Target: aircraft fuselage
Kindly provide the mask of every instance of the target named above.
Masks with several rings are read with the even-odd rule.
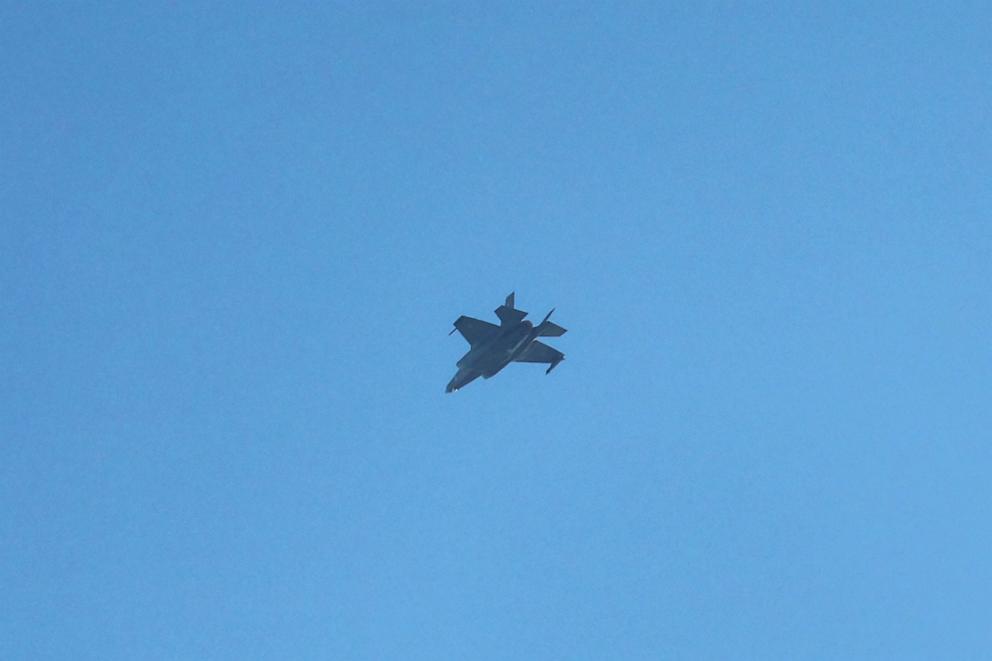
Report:
[[[497,373],[525,350],[529,344],[535,340],[537,336],[530,321],[525,320],[516,325],[503,330],[487,342],[483,343],[467,352],[456,364],[460,371],[466,369],[477,372],[485,378],[489,378]]]
[[[463,315],[454,322],[455,327],[451,332],[459,331],[472,347],[457,362],[458,371],[447,385],[446,392],[452,392],[463,387],[480,376],[487,379],[495,375],[511,362],[542,363],[550,365],[546,371],[548,373],[565,358],[563,353],[537,340],[540,337],[563,335],[567,330],[548,320],[554,309],[537,326],[524,318],[527,313],[514,307],[514,293],[510,293],[504,304],[494,311],[502,323],[498,326],[488,322]]]

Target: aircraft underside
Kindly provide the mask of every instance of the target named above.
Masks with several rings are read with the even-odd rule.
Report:
[[[453,392],[463,387],[480,376],[487,379],[498,373],[510,362],[544,363],[549,365],[547,374],[565,358],[563,353],[537,340],[538,337],[557,337],[564,334],[567,330],[548,320],[553,310],[536,326],[523,318],[528,314],[514,307],[514,296],[511,292],[504,305],[495,310],[502,324],[498,325],[462,315],[456,320],[452,332],[459,331],[472,347],[457,363],[458,371],[447,385],[446,392]]]

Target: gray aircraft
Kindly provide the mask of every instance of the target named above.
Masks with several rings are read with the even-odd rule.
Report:
[[[537,340],[538,337],[555,337],[563,335],[567,330],[548,320],[555,309],[550,311],[541,323],[535,326],[529,321],[524,319],[528,313],[514,308],[514,292],[506,297],[505,304],[494,310],[501,322],[498,326],[489,322],[461,315],[454,323],[455,328],[449,334],[459,331],[472,348],[457,362],[458,371],[445,388],[448,393],[458,390],[480,376],[488,380],[511,362],[548,363],[547,374],[564,359],[564,354]]]

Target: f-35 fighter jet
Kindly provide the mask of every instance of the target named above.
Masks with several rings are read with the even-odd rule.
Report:
[[[458,371],[445,388],[448,393],[458,390],[480,376],[488,380],[511,362],[548,363],[547,374],[564,359],[564,354],[537,340],[538,337],[555,337],[563,335],[567,330],[548,320],[554,309],[536,326],[524,318],[528,313],[514,308],[514,292],[506,297],[505,304],[494,310],[501,323],[497,325],[463,315],[454,322],[455,327],[449,334],[459,331],[472,347],[457,363]]]

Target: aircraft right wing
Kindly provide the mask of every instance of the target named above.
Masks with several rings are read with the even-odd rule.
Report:
[[[488,322],[463,315],[454,322],[455,327],[466,340],[472,346],[487,339],[499,330],[499,326]]]
[[[533,341],[519,356],[514,359],[515,362],[544,363],[551,363],[547,371],[548,373],[560,362],[564,359],[564,354],[553,348],[538,341]]]

